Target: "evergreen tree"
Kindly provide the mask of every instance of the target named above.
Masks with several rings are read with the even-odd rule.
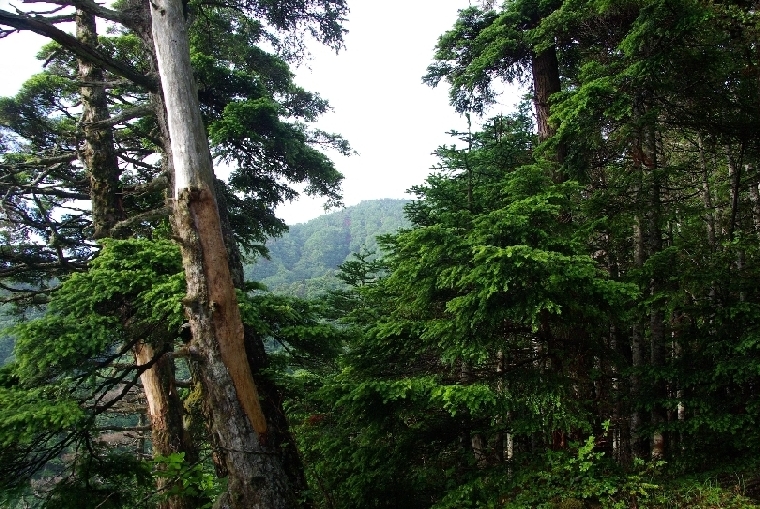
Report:
[[[242,136],[252,133],[262,132],[263,136],[247,144],[249,165],[257,161],[255,154],[272,155],[271,159],[278,162],[269,166],[256,182],[261,187],[252,191],[249,187],[251,180],[238,184],[237,190],[245,189],[247,197],[229,193],[237,207],[232,211],[245,212],[254,210],[258,213],[246,222],[241,220],[236,231],[238,238],[250,244],[263,240],[264,233],[276,233],[285,226],[272,215],[273,207],[281,200],[295,197],[294,192],[278,180],[276,189],[271,189],[266,185],[274,183],[276,178],[283,176],[291,181],[300,182],[309,181],[311,192],[327,194],[332,201],[339,198],[337,187],[341,177],[326,158],[307,144],[318,142],[332,144],[348,151],[347,145],[338,137],[321,133],[312,136],[301,126],[281,121],[280,115],[312,119],[326,109],[326,102],[293,86],[287,68],[282,61],[255,50],[241,52],[229,49],[228,55],[239,54],[237,85],[256,102],[255,107],[265,106],[247,120],[234,112],[216,110],[216,120],[228,120],[226,129],[233,125],[237,126],[237,131],[222,133],[218,146],[233,143]],[[143,17],[130,6],[120,6],[120,10],[101,9],[89,4],[84,10],[86,14],[102,16],[123,23],[142,39],[142,49],[139,44],[130,46],[129,41],[136,42],[135,38],[124,34],[116,40],[127,44],[104,45],[100,48],[84,48],[81,42],[62,37],[54,27],[38,19],[30,24],[27,17],[2,14],[3,22],[19,28],[31,28],[53,37],[65,48],[71,50],[89,64],[94,62],[117,74],[121,73],[149,90],[147,97],[144,90],[132,88],[126,101],[117,91],[111,95],[117,98],[116,103],[129,105],[125,114],[117,114],[113,121],[105,119],[106,127],[123,122],[130,141],[156,149],[169,149],[169,137],[165,127],[163,99],[158,93],[155,82],[141,78],[131,71],[141,67],[149,73],[152,67],[151,57],[139,53],[139,49],[152,51],[152,42]],[[343,7],[337,3],[314,8],[310,5],[288,11],[279,12],[277,6],[249,6],[250,12],[254,11],[268,19],[273,30],[300,29],[313,22],[319,29],[311,29],[314,35],[330,44],[338,44],[342,32],[338,24]],[[131,216],[121,224],[111,225],[122,234],[132,233],[135,225],[144,226],[145,222],[162,216],[166,211],[161,209]],[[253,38],[257,41],[263,37],[276,42],[276,36],[256,23],[240,23],[246,28],[238,39]],[[217,17],[215,28],[220,31],[220,20],[228,26],[243,18],[239,15],[229,16],[236,11],[222,8],[211,8],[205,13]],[[272,434],[272,444],[278,452],[286,450],[287,429],[278,425]],[[141,163],[141,158],[129,158],[122,154],[122,161],[136,166],[138,170],[153,169],[166,173],[159,165]],[[141,107],[148,99],[157,106],[155,120],[133,121],[138,116],[145,115],[147,108]],[[155,355],[148,353],[142,363],[152,371],[158,358],[165,353],[160,347]],[[245,72],[251,73],[255,68],[259,84],[258,89],[252,89],[242,78]],[[250,364],[258,369],[267,362],[254,346]],[[232,70],[229,62],[205,62],[205,70],[223,69]],[[269,97],[286,92],[287,107],[280,108]],[[231,264],[236,274],[242,275],[241,258],[232,256]],[[158,186],[150,182],[142,184],[142,189],[161,190],[162,182],[157,178]],[[261,131],[252,129],[240,130],[240,126],[253,121]],[[275,404],[270,411],[273,421],[278,421],[280,412]],[[223,107],[227,104],[214,94],[212,106]],[[280,401],[274,392],[264,394],[265,400]],[[237,247],[229,242],[227,248],[231,256],[237,253]],[[95,52],[114,50],[115,56],[99,54],[92,58]],[[233,101],[247,96],[237,93],[224,100]],[[227,238],[232,241],[233,231],[228,225],[225,230]],[[217,84],[230,76],[217,72]],[[230,43],[234,42],[236,30],[228,30]],[[269,84],[263,80],[271,76],[277,78]],[[91,122],[101,128],[104,119]],[[276,92],[266,87],[273,84],[279,88]],[[287,472],[297,482],[298,473]],[[61,70],[71,63],[64,58]],[[241,358],[245,367],[247,357],[244,351]],[[94,215],[105,209],[93,207]],[[276,150],[288,156],[277,158]],[[81,214],[82,223],[86,225],[86,214]],[[284,474],[281,478],[284,484],[288,482]],[[105,82],[106,87],[111,85],[119,82]],[[293,492],[303,488],[294,485]],[[72,154],[79,147],[74,144]],[[208,117],[213,128],[213,117]],[[163,178],[163,187],[169,179]],[[143,151],[143,158],[150,156]],[[125,58],[130,62],[117,61]]]

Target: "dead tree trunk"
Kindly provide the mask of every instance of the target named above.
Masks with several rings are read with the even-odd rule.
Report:
[[[119,191],[119,169],[112,128],[103,126],[102,122],[110,118],[103,70],[88,61],[78,59],[78,78],[83,84],[80,90],[82,102],[82,114],[81,123],[85,137],[83,161],[90,175],[91,185],[90,191],[94,233],[94,238],[109,237],[116,222],[124,218]],[[183,405],[174,386],[174,367],[172,358],[168,355],[170,338],[155,338],[150,342],[140,341],[133,350],[137,365],[153,363],[152,367],[141,374],[141,381],[148,406],[152,435],[153,455],[169,456],[173,453],[184,452],[186,461],[196,461],[195,450],[183,430]],[[83,43],[97,50],[98,40],[94,15],[78,8],[76,16],[76,36]],[[160,509],[190,509],[199,505],[198,500],[192,497],[171,496],[157,504]],[[156,484],[160,493],[170,488],[171,479],[159,477]]]
[[[243,326],[228,264],[214,188],[212,167],[206,134],[202,122],[189,57],[189,45],[181,0],[160,0],[151,3],[152,32],[166,106],[174,171],[174,224],[181,245],[188,292],[184,302],[193,337],[190,348],[197,365],[197,371],[213,416],[212,429],[229,475],[228,489],[216,503],[215,507],[244,508],[289,508],[297,505],[277,454],[270,450],[267,443],[267,426],[246,355]]]

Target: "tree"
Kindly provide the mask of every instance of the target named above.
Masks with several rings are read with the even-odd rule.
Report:
[[[287,145],[289,154],[300,150],[301,156],[291,158],[270,166],[267,170],[277,169],[288,176],[291,180],[301,181],[308,180],[313,184],[313,191],[328,194],[334,199],[338,198],[336,186],[341,177],[326,158],[312,149],[304,147],[309,142],[303,129],[294,129],[277,119],[282,112],[272,108],[264,111],[266,119],[278,126],[280,143]],[[321,30],[313,30],[314,35],[334,43],[342,32],[336,22],[340,15],[341,9],[340,4],[335,11],[331,5],[324,4],[324,11],[305,5],[290,12],[277,12],[276,6],[249,6],[254,10],[269,17],[275,27],[282,29],[289,27],[298,29],[304,22],[317,21]],[[260,193],[252,193],[250,189],[245,189],[249,196],[259,194],[257,209],[265,209],[264,214],[256,214],[263,219],[253,226],[249,223],[239,222],[244,228],[237,228],[238,239],[263,239],[262,231],[277,232],[283,227],[281,221],[272,221],[271,208],[284,197],[289,198],[295,195],[288,187],[281,185],[273,192],[263,187],[259,188]],[[298,89],[292,87],[289,74],[278,59],[269,59],[269,63],[279,66],[278,86],[290,87],[290,115],[312,117],[326,108],[326,103]],[[150,34],[145,31],[144,17],[140,17],[139,11],[131,10],[129,6],[121,12],[104,10],[88,4],[89,14],[93,13],[123,22],[134,29],[149,43]],[[62,36],[50,25],[31,23],[41,32],[51,34],[81,53],[93,57],[93,48],[83,48],[74,41]],[[271,438],[273,450],[280,454],[288,448],[280,446],[288,440],[283,439],[287,434],[286,427],[281,429]],[[348,150],[347,145],[336,137],[322,133],[318,135],[318,139],[326,143],[336,143]],[[163,124],[162,98],[154,94],[152,99],[158,106],[158,126]],[[2,18],[14,26],[20,27],[29,26],[27,22],[11,16]],[[105,56],[106,66],[112,70],[119,68],[123,71],[129,64],[111,65],[115,60],[109,56]],[[146,216],[128,218],[128,224],[131,226],[145,220]],[[257,151],[260,144],[252,143],[247,146],[249,153]],[[138,59],[134,63],[145,66],[150,64],[150,59]],[[155,90],[155,86],[150,84],[145,80],[136,79],[137,83],[147,84],[149,89]],[[133,112],[129,112],[127,116],[122,115],[118,121],[129,121]],[[260,365],[266,362],[262,357],[254,355],[254,360]],[[237,199],[237,205],[247,205],[247,200],[241,200],[233,195],[228,195]],[[144,357],[152,358],[151,352],[146,352],[147,345],[141,351]],[[168,142],[166,138],[157,144],[168,148]],[[275,394],[267,394],[271,401],[279,401]],[[237,249],[233,244],[229,244],[229,252],[234,253]],[[277,414],[277,405],[274,404],[270,413]],[[220,104],[219,97],[214,97],[216,106]],[[271,152],[273,148],[265,148],[264,153]],[[228,133],[226,140],[235,141]],[[245,363],[245,350],[240,357]],[[228,238],[232,239],[232,232],[228,229]],[[225,116],[216,111],[217,118]],[[121,56],[129,56],[129,53],[121,53]],[[153,365],[155,360],[151,360],[148,364]],[[206,70],[214,67],[206,65]],[[134,78],[134,73],[126,73]],[[263,32],[258,30],[257,37]],[[242,266],[237,272],[242,273]],[[291,139],[285,140],[288,134]],[[260,57],[266,56],[259,52]],[[164,352],[158,352],[159,357]],[[240,264],[239,258],[235,263]],[[238,85],[242,82],[238,79]]]
[[[597,416],[606,412],[603,402],[596,403],[589,392],[607,384],[579,362],[594,357],[608,363],[607,320],[621,312],[636,292],[632,286],[613,282],[584,250],[571,224],[556,221],[559,210],[577,210],[577,187],[571,183],[554,184],[531,150],[535,142],[527,113],[518,114],[491,119],[481,132],[472,133],[472,149],[440,148],[441,170],[415,189],[419,199],[406,208],[412,227],[385,239],[387,276],[356,289],[359,298],[338,300],[342,306],[352,303],[355,307],[347,316],[353,336],[340,363],[343,369],[322,382],[323,388],[312,401],[301,429],[307,461],[312,461],[328,506],[413,507],[429,505],[454,507],[468,499],[467,492],[480,482],[498,491],[511,483],[509,477],[530,470],[522,465],[560,443],[603,431]],[[359,286],[374,265],[360,258],[343,266],[344,277]],[[495,502],[497,497],[489,491],[470,500]],[[573,341],[558,342],[568,335]]]
[[[459,18],[453,29],[439,38],[434,64],[429,66],[424,81],[432,86],[437,86],[443,78],[450,84],[451,103],[458,111],[481,113],[496,99],[493,84],[494,78],[502,78],[511,84],[525,79],[525,74],[530,74],[539,141],[546,141],[556,133],[556,126],[550,122],[550,104],[552,96],[561,91],[560,70],[555,42],[562,32],[539,29],[542,21],[553,14],[563,3],[559,1],[541,2],[531,0],[506,1],[501,12],[475,7],[460,11]],[[554,158],[559,164],[563,163],[565,156],[565,147],[559,144],[555,149]],[[559,173],[554,178],[564,179]]]
[[[261,408],[258,392],[247,361],[243,328],[234,287],[226,261],[227,256],[216,202],[210,152],[198,102],[190,64],[189,42],[181,3],[169,1],[152,4],[153,35],[163,90],[172,91],[166,95],[168,125],[174,174],[174,223],[182,249],[188,292],[185,303],[193,339],[191,347],[198,360],[197,368],[212,418],[212,429],[217,438],[229,477],[228,491],[217,507],[295,507],[294,495],[288,488],[284,471],[274,455],[266,454],[267,424]]]

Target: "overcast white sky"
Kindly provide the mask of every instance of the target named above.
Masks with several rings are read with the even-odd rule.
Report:
[[[337,54],[320,47],[312,48],[313,58],[307,65],[295,70],[298,84],[309,90],[318,92],[332,104],[334,111],[323,117],[317,125],[321,129],[342,134],[359,154],[347,158],[331,153],[338,169],[345,175],[343,187],[344,203],[351,206],[365,199],[406,198],[405,190],[423,181],[436,159],[430,153],[439,146],[454,141],[445,133],[451,129],[466,130],[466,122],[449,107],[445,84],[433,90],[422,84],[421,78],[432,59],[434,46],[439,35],[453,26],[458,10],[469,6],[470,0],[349,0],[350,12],[347,25],[346,49]],[[0,80],[0,96],[14,95],[25,79],[41,69],[34,57],[44,40],[32,34],[20,33],[0,40],[0,67],[7,72]],[[323,213],[321,201],[302,197],[297,202],[281,207],[277,212],[289,224],[303,222]],[[517,99],[516,94],[504,96],[493,114],[510,112]],[[9,0],[0,0],[0,8],[8,9]]]

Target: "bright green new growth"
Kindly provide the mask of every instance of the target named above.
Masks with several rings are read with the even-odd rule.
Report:
[[[169,240],[103,240],[98,256],[91,262],[89,271],[73,274],[54,294],[43,317],[16,326],[12,332],[17,338],[14,363],[5,366],[0,396],[3,403],[0,419],[0,441],[6,449],[3,472],[13,472],[14,477],[4,476],[4,485],[14,485],[25,479],[18,474],[31,474],[40,466],[77,444],[87,444],[98,437],[92,430],[98,417],[116,404],[137,382],[140,371],[134,364],[131,348],[137,341],[150,342],[152,337],[178,336],[183,319],[181,301],[185,291],[178,247]]]
[[[81,370],[86,373],[88,362],[92,367],[112,356],[124,354],[137,338],[149,341],[151,334],[177,333],[182,322],[181,300],[184,290],[184,280],[177,246],[169,241],[128,240],[124,241],[104,240],[100,251],[86,272],[73,274],[55,294],[44,317],[18,326],[14,331],[18,336],[16,351],[17,369],[22,382],[44,380],[51,382],[62,376],[77,376],[71,373]]]

